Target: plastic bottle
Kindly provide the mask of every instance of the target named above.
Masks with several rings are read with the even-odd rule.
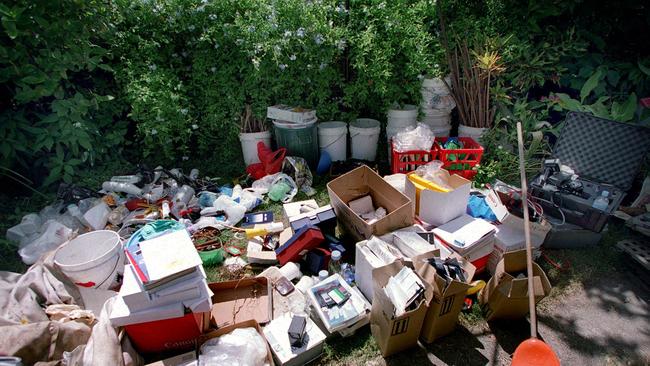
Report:
[[[109,192],[121,192],[133,195],[138,197],[142,195],[142,190],[133,184],[108,181],[102,184],[102,190]]]
[[[329,276],[329,275],[328,271],[324,270],[320,270],[318,274],[318,281],[316,282],[321,282],[328,278]]]
[[[346,263],[342,263],[341,266],[341,274],[346,282],[350,285],[352,285],[355,280],[355,272],[354,268],[355,267],[350,264]]]
[[[603,190],[600,196],[595,199],[592,205],[593,208],[603,211],[607,211],[606,210],[609,204],[609,193],[607,190]]]
[[[329,270],[330,274],[334,274],[342,272],[341,271],[341,265],[340,261],[341,257],[341,252],[337,250],[335,250],[331,252],[331,258],[329,264]]]

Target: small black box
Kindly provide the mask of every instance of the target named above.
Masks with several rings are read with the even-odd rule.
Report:
[[[302,347],[304,342],[305,331],[306,325],[306,318],[302,316],[293,316],[288,331],[288,335],[291,346],[296,347]]]

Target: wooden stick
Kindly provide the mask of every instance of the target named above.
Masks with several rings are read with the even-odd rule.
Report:
[[[530,227],[528,207],[527,196],[527,185],[526,181],[524,148],[521,122],[517,122],[518,149],[519,151],[519,162],[522,197],[522,203],[524,214],[524,230],[526,247],[527,261],[528,289],[529,301],[530,323],[531,338],[537,338],[537,324],[535,306],[533,278],[532,251],[530,237]]]

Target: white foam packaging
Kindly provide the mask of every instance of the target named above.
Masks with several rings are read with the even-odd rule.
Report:
[[[263,330],[264,335],[270,346],[277,364],[283,366],[293,366],[304,365],[317,358],[322,354],[326,337],[324,333],[311,318],[307,317],[305,330],[306,336],[306,342],[300,347],[292,347],[287,334],[292,318],[290,313],[286,313],[270,322]]]

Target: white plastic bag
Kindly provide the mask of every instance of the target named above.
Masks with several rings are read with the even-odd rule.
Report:
[[[414,150],[430,150],[433,144],[434,138],[434,134],[428,125],[422,123],[418,123],[417,127],[398,133],[393,138],[394,149],[398,152],[402,152]]]
[[[267,353],[267,349],[265,341],[255,328],[239,328],[228,334],[206,341],[200,348],[199,365],[250,366],[264,366]]]
[[[44,225],[42,233],[33,242],[29,243],[19,250],[18,252],[25,264],[30,265],[34,263],[45,253],[54,249],[71,238],[73,234],[73,231],[55,220],[48,220]]]
[[[453,189],[448,183],[448,178],[446,174],[442,171],[443,162],[435,160],[427,164],[418,167],[415,173],[419,176],[427,180],[432,182],[441,187],[447,189]]]

